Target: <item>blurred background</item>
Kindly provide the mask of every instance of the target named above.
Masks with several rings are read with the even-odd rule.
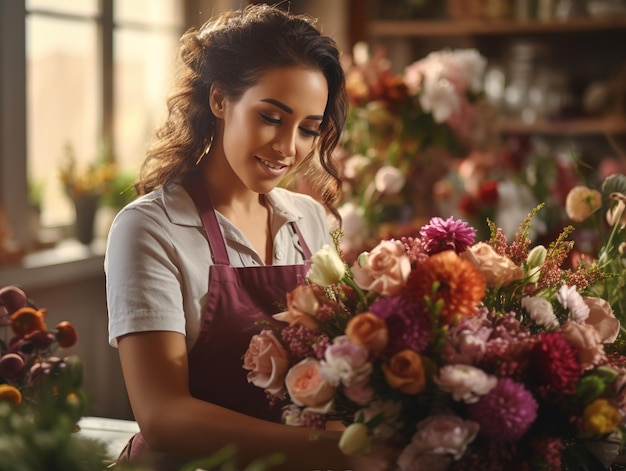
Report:
[[[318,17],[321,30],[334,37],[343,53],[349,78],[352,111],[339,156],[347,195],[342,207],[352,202],[366,211],[375,209],[375,227],[386,229],[371,236],[409,234],[432,215],[455,215],[476,221],[489,215],[512,232],[530,209],[540,202],[549,203],[536,228],[538,237],[548,237],[563,221],[563,198],[579,182],[597,186],[608,173],[624,171],[626,140],[626,2],[620,0],[293,0],[278,2],[281,7]],[[249,3],[235,0],[0,0],[0,286],[19,284],[38,305],[47,307],[50,323],[68,319],[78,327],[79,343],[73,348],[85,362],[85,388],[92,404],[91,415],[132,419],[115,350],[108,346],[106,306],[102,265],[107,231],[116,212],[135,197],[132,186],[148,142],[165,116],[165,101],[171,86],[179,38],[189,27],[198,27],[214,14]],[[396,83],[410,65],[432,67],[429,54],[447,50],[476,51],[482,60],[468,114],[461,117],[465,126],[461,147],[433,138],[441,123],[429,117],[433,134],[407,140],[406,132],[391,133],[408,122],[406,105],[398,102]],[[402,202],[392,198],[364,201],[361,187],[374,178],[354,171],[355,155],[378,164],[393,155],[395,166],[405,171],[405,192],[418,196]],[[367,246],[368,240],[354,241],[355,251]],[[450,138],[460,137],[457,122]],[[396,150],[399,142],[406,142],[403,153]],[[409,153],[411,164],[403,165]]]

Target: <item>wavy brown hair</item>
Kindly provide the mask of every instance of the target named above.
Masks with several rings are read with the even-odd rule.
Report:
[[[328,83],[328,100],[321,126],[321,132],[312,153],[318,157],[314,163],[309,157],[294,172],[304,173],[312,191],[332,213],[338,216],[335,206],[340,194],[340,182],[337,170],[332,160],[332,154],[340,138],[346,118],[348,103],[345,86],[345,78],[336,44],[333,39],[320,33],[312,19],[304,15],[295,15],[265,4],[249,5],[241,10],[227,12],[206,22],[199,30],[191,29],[182,36],[180,53],[181,65],[176,77],[175,91],[168,99],[168,116],[164,124],[156,131],[156,138],[148,151],[135,186],[138,194],[143,194],[173,181],[181,182],[197,169],[196,162],[206,149],[215,129],[215,119],[209,107],[209,91],[214,83],[232,101],[237,101],[248,88],[256,84],[263,73],[269,68],[304,67],[322,72]]]

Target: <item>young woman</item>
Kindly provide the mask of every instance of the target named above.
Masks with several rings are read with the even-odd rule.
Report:
[[[334,40],[322,35],[309,20],[263,4],[224,14],[182,37],[182,66],[174,93],[168,101],[169,116],[148,153],[136,188],[142,196],[120,212],[110,231],[105,264],[106,270],[110,344],[118,348],[129,397],[141,433],[131,439],[120,461],[149,461],[153,469],[178,469],[183,461],[212,454],[228,444],[237,445],[242,466],[254,459],[283,451],[286,460],[279,470],[306,470],[387,469],[387,461],[367,458],[352,463],[337,449],[338,432],[322,432],[323,439],[310,439],[319,431],[280,424],[280,410],[270,408],[263,392],[247,382],[241,359],[252,335],[259,332],[258,320],[268,320],[285,298],[285,294],[303,281],[309,256],[330,241],[326,209],[333,214],[339,189],[338,178],[330,158],[344,125],[347,104],[343,72]],[[278,187],[280,181],[295,172],[306,173],[310,186],[326,207],[313,198]]]

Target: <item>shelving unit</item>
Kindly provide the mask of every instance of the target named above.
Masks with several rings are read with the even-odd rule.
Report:
[[[388,50],[390,58],[398,70],[431,51],[447,47],[475,47],[489,60],[507,60],[507,48],[515,41],[523,40],[552,48],[554,53],[549,59],[577,82],[578,88],[575,92],[580,99],[584,84],[614,75],[619,68],[626,71],[626,17],[575,18],[565,21],[516,20],[510,19],[495,20],[483,19],[379,19],[374,13],[375,2],[370,2],[370,13],[365,32],[369,44],[382,44]],[[582,113],[550,119],[542,118],[530,123],[511,117],[503,117],[498,124],[499,131],[506,134],[524,134],[556,137],[561,136],[585,139],[609,135],[613,136],[626,137],[626,73],[622,87],[622,94],[618,94],[612,109],[601,116],[588,116]]]
[[[503,20],[482,20],[478,19],[460,20],[372,20],[368,26],[368,33],[371,37],[378,38],[391,37],[416,38],[464,36],[469,35],[475,36],[484,35],[507,35],[538,34],[579,33],[599,31],[626,31],[626,18],[606,19],[592,19],[582,18],[565,21],[549,21],[529,20],[525,21]]]

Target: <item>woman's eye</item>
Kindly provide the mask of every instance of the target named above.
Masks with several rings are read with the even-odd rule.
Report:
[[[318,137],[320,136],[320,132],[316,130],[301,127],[300,130],[304,135],[312,137]]]
[[[265,114],[261,114],[261,118],[267,123],[273,125],[280,124],[281,120],[280,119],[271,117]]]

